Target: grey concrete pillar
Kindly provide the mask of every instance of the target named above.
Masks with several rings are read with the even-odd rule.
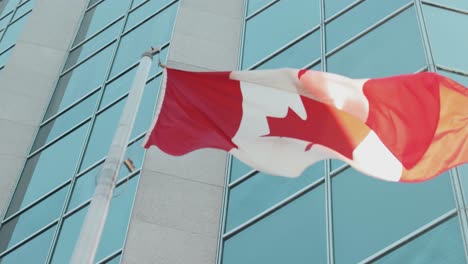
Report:
[[[38,0],[35,5],[7,63],[0,76],[0,187],[0,211],[5,213],[9,198],[23,166],[30,147],[42,118],[47,107],[57,79],[76,31],[81,21],[81,17],[89,0],[64,1],[60,0]]]
[[[146,154],[123,256],[123,263],[196,264],[215,263],[219,224],[221,212],[226,160],[226,153],[215,150],[200,150],[182,157],[175,158],[167,155],[152,147]],[[235,70],[237,66],[243,16],[243,1],[221,0],[181,0],[168,58],[168,65],[175,68],[198,71]]]

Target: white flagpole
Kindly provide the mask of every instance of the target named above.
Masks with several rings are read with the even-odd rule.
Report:
[[[97,185],[81,230],[79,238],[75,247],[71,261],[72,264],[93,264],[106,219],[116,182],[116,180],[123,160],[127,145],[133,126],[146,82],[152,63],[152,59],[153,55],[160,51],[158,49],[152,48],[143,54],[141,59],[126,103],[106,159],[98,179]]]

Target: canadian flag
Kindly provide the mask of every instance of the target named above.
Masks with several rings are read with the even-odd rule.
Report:
[[[257,71],[210,72],[190,72],[166,68],[155,118],[145,143],[146,148],[155,145],[168,154],[179,156],[201,148],[216,148],[230,152],[240,160],[258,170],[272,174],[290,177],[297,177],[311,164],[324,159],[340,159],[365,174],[388,181],[419,182],[429,179],[452,167],[468,162],[468,89],[448,78],[429,72],[375,79],[352,79],[334,74],[307,70],[285,69]]]

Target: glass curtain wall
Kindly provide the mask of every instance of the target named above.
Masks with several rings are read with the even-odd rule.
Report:
[[[0,75],[4,68],[10,55],[21,32],[27,20],[36,1],[37,0],[10,0],[6,1],[0,2]]]
[[[153,59],[165,61],[178,5],[178,0],[100,0],[91,0],[85,13],[66,62],[56,84],[56,88],[10,202],[9,207],[1,223],[0,232],[0,263],[68,263],[95,188],[96,180],[108,150],[129,91],[141,54],[152,46],[162,48],[161,52]],[[119,263],[126,235],[144,154],[141,141],[150,124],[161,81],[162,70],[156,61],[152,67],[125,157],[127,165],[122,167],[101,242],[96,257],[96,263]]]
[[[328,160],[310,167],[300,177],[292,179],[267,175],[259,172],[233,158],[229,162],[221,237],[218,253],[218,263],[228,264],[331,263],[466,263],[466,230],[467,219],[465,210],[468,194],[468,164],[449,171],[429,182],[413,184],[383,182],[363,175],[338,160]],[[468,58],[466,50],[468,43],[468,1],[433,0],[429,1],[413,0],[247,0],[246,4],[241,69],[264,69],[286,67],[305,68],[332,72],[355,78],[368,78],[424,71],[435,71],[452,78],[468,87]]]

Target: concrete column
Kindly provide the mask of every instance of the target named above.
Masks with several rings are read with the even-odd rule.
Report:
[[[123,256],[123,263],[198,264],[215,263],[219,224],[221,212],[226,160],[226,153],[215,150],[200,150],[185,156],[176,158],[166,155],[153,147],[146,154]],[[237,66],[243,16],[243,1],[221,0],[181,0],[168,58],[168,65],[175,68],[198,71],[235,70]]]
[[[64,1],[60,0],[38,0],[35,5],[7,63],[0,76],[0,167],[1,171],[0,184],[0,210],[4,213],[8,205],[8,201],[21,170],[42,118],[47,107],[57,79],[78,26],[80,25],[82,14],[89,0]]]

